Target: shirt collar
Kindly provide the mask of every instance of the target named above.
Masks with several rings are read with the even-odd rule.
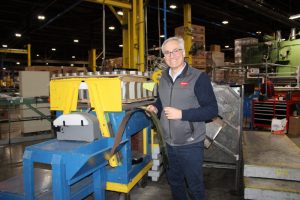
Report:
[[[174,83],[176,79],[181,73],[182,73],[186,65],[186,62],[184,62],[184,65],[182,69],[177,72],[174,76],[173,78],[171,71],[171,68],[169,68],[169,74],[173,81]]]

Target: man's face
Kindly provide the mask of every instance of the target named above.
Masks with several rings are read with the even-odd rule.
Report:
[[[184,58],[185,54],[184,49],[181,49],[177,41],[169,41],[169,42],[165,44],[165,48],[163,54],[164,54],[164,58],[167,65],[171,67],[173,69],[175,69],[183,67],[184,62]]]

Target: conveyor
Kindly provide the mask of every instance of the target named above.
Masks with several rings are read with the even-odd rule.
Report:
[[[153,98],[153,94],[143,90],[142,85],[147,80],[145,76],[140,74],[125,74],[111,76],[91,75],[53,78],[50,83],[50,100],[51,110],[56,112],[57,117],[53,124],[57,130],[58,138],[27,147],[23,156],[23,184],[21,184],[22,191],[6,187],[8,185],[14,186],[13,181],[20,183],[16,178],[0,183],[0,199],[51,199],[51,197],[56,200],[82,199],[93,193],[95,199],[101,200],[105,198],[105,190],[115,191],[128,194],[138,181],[142,179],[152,165],[151,154],[151,130],[152,124],[151,120],[139,106],[149,104],[149,99]],[[143,147],[139,153],[140,157],[133,162],[133,151],[131,138],[137,134],[141,135]],[[44,182],[35,181],[38,175],[40,181],[46,179],[41,175],[45,171],[35,168],[35,163],[46,164],[51,170],[51,177],[48,171],[44,173],[47,178],[52,180],[52,187],[43,187]],[[132,102],[130,106],[125,106],[124,102]],[[85,95],[81,95],[82,90],[86,91]]]

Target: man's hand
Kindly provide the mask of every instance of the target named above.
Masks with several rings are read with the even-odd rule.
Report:
[[[148,112],[153,112],[157,114],[158,113],[158,109],[153,105],[148,105],[146,109]]]
[[[168,120],[169,119],[181,119],[182,117],[182,111],[179,109],[172,107],[165,107],[164,110],[165,114]]]

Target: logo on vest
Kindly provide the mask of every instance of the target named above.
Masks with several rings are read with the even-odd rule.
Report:
[[[188,86],[190,84],[187,82],[180,82],[180,85],[183,86]]]

